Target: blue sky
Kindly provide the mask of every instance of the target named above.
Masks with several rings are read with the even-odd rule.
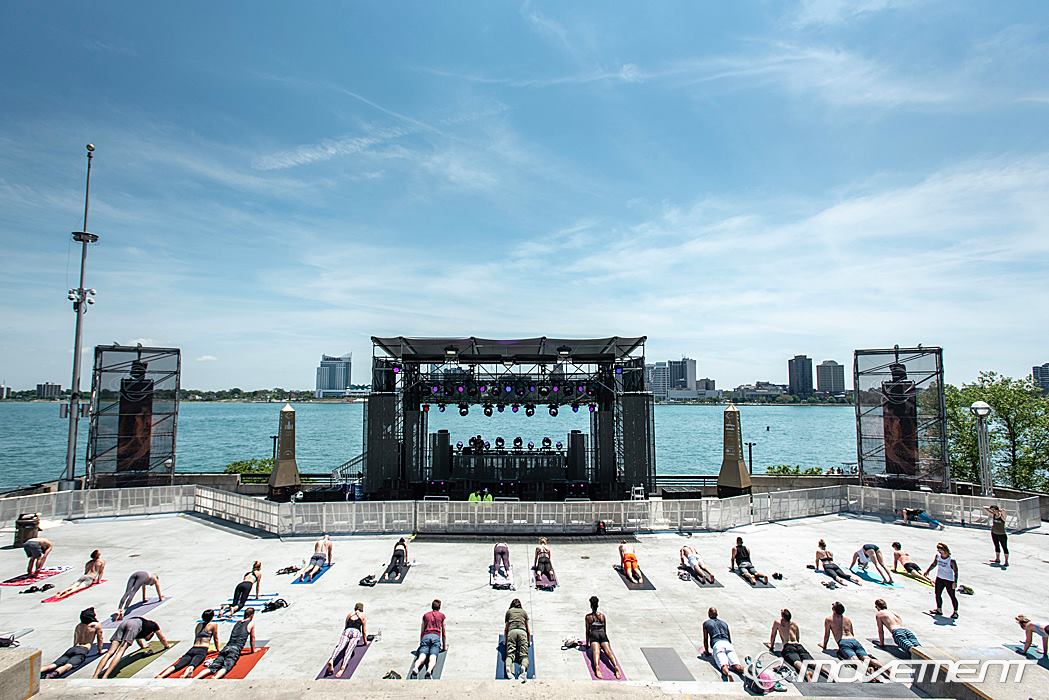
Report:
[[[465,2],[447,3],[5,3],[0,6],[4,107],[0,112],[0,381],[23,388],[44,380],[69,384],[73,317],[64,293],[76,283],[78,256],[67,235],[82,223],[83,143],[96,144],[90,229],[103,237],[90,253],[88,286],[98,289],[98,302],[86,318],[86,345],[137,340],[184,349],[184,387],[311,387],[319,354],[355,352],[355,381],[366,382],[371,335],[474,335],[485,337],[648,335],[649,360],[688,354],[723,387],[760,379],[786,381],[786,360],[797,352],[850,364],[853,348],[919,343],[944,345],[948,381],[967,382],[985,367],[1020,376],[1049,359],[1046,297],[1049,268],[1049,6],[1039,2],[825,1],[786,3]]]

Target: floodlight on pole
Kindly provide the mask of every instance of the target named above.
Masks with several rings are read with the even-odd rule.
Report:
[[[976,401],[970,407],[970,411],[976,419],[977,427],[978,446],[980,465],[981,492],[984,497],[993,497],[993,482],[990,461],[987,421],[992,412],[990,405],[983,401]]]

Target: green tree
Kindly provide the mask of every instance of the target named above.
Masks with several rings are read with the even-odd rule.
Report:
[[[808,476],[823,475],[823,470],[818,467],[812,467],[803,469],[798,465],[779,464],[770,466],[766,470],[766,475],[781,476],[794,476],[803,475]]]
[[[252,459],[234,461],[226,465],[224,472],[231,474],[260,473],[271,472],[274,467],[274,460],[271,458],[256,458]]]

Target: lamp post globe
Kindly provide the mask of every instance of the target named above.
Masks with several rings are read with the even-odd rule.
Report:
[[[985,418],[989,416],[992,410],[989,404],[983,401],[975,401],[970,407],[970,412],[978,418]]]

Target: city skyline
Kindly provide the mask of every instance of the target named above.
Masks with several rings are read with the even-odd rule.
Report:
[[[245,2],[148,7],[123,2],[3,5],[6,109],[0,115],[0,239],[6,262],[0,281],[0,372],[13,388],[70,381],[73,316],[65,292],[76,285],[77,256],[68,238],[83,216],[84,143],[95,143],[90,229],[102,239],[90,249],[86,284],[99,293],[85,320],[84,346],[137,343],[183,349],[183,385],[201,389],[264,386],[311,387],[317,355],[327,347],[369,356],[371,335],[489,337],[648,335],[649,359],[687,354],[723,388],[783,375],[783,360],[809,348],[848,365],[856,347],[943,346],[947,382],[972,382],[983,369],[1025,377],[1049,341],[1049,327],[1029,321],[1028,302],[1044,296],[1049,276],[1049,149],[1043,129],[1049,110],[1049,6],[935,2],[846,3],[827,1],[763,6],[667,4],[607,8],[599,3],[459,3],[389,17],[379,5],[258,6]],[[353,382],[368,383],[367,369],[358,361]]]

